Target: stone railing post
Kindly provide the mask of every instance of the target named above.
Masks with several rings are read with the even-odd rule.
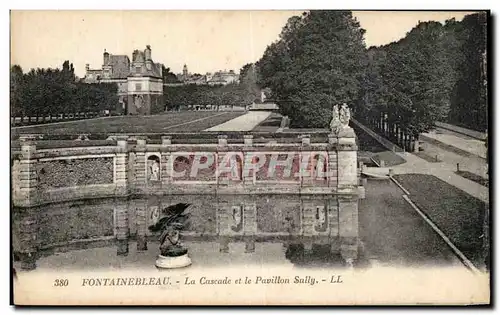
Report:
[[[223,147],[227,146],[228,142],[227,141],[227,135],[218,135],[218,145],[219,147]]]
[[[252,153],[256,153],[256,149],[253,145],[253,135],[244,135],[244,147],[243,151],[242,170],[242,180],[245,185],[254,185],[256,180],[256,170],[251,170],[250,172],[252,160]],[[263,158],[261,157],[257,157],[258,159]]]
[[[310,135],[303,135],[299,138],[301,138],[301,142],[303,146],[308,145],[310,145]]]
[[[338,135],[338,146],[337,163],[338,185],[339,189],[356,187],[358,185],[357,156],[356,136],[353,129],[348,127],[340,131]]]
[[[36,151],[35,135],[24,135],[19,137],[19,140],[21,148],[21,154],[18,166],[18,174],[13,175],[17,177],[16,184],[17,195],[14,203],[18,206],[28,207],[32,205],[36,204],[38,196],[38,176],[36,168],[36,161],[35,157]]]
[[[252,146],[253,144],[253,135],[244,135],[244,145],[247,146]]]
[[[116,136],[117,144],[117,151],[115,159],[115,173],[116,195],[124,195],[128,194],[128,154],[129,156],[128,147],[128,136],[124,135]]]
[[[161,136],[162,144],[162,146],[168,146],[172,144],[172,139],[171,141],[172,137],[170,136]]]
[[[339,197],[338,203],[339,227],[339,235],[341,243],[341,254],[347,265],[352,267],[354,262],[358,256],[358,201],[361,196],[359,188],[359,182],[360,174],[358,171],[356,137],[353,129],[349,127],[345,127],[338,132],[337,163],[337,168],[338,182],[337,191],[347,194],[346,196]]]
[[[146,159],[145,155],[146,151],[147,137],[143,136],[137,136],[136,139],[135,156],[136,154],[135,167],[135,185],[137,188],[146,187],[146,180],[147,176],[146,171]]]
[[[217,157],[216,162],[216,176],[217,186],[219,183],[226,184],[229,182],[226,178],[221,178],[219,172],[219,167],[226,157],[226,155],[228,150],[227,146],[228,144],[227,139],[227,135],[218,135],[218,144],[216,156]]]
[[[328,134],[328,147],[329,145],[328,154],[328,183],[329,187],[338,187],[338,153],[337,148],[338,140],[337,136],[333,134]]]
[[[171,183],[172,181],[173,167],[173,163],[171,163],[171,160],[172,156],[170,152],[161,151],[161,159],[160,163],[161,167],[160,173],[161,179],[163,185],[167,185]],[[166,148],[172,145],[172,137],[170,136],[162,136],[161,139],[162,139],[162,143],[161,144],[162,148]]]

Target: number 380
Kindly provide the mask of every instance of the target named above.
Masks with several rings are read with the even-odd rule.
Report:
[[[60,286],[58,287],[64,286],[68,286],[69,282],[68,279],[55,279],[54,284],[52,285],[56,286]]]

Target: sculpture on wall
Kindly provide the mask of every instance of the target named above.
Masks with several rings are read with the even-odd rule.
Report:
[[[339,110],[338,105],[334,105],[333,107],[332,114],[332,119],[330,123],[330,128],[331,132],[336,133],[340,130],[340,126],[341,124],[339,114]]]
[[[134,103],[136,107],[137,109],[138,107],[138,109],[142,107],[144,103],[144,99],[142,95],[135,95],[134,99]]]
[[[151,175],[150,180],[159,180],[159,163],[156,161],[154,161],[151,166]]]
[[[148,165],[148,179],[151,181],[159,181],[160,179],[160,167],[159,158],[156,156],[150,156],[147,161]]]
[[[241,180],[241,163],[238,159],[236,155],[234,155],[230,158],[229,162],[231,171],[231,179],[234,180]]]
[[[343,128],[349,127],[348,126],[351,116],[350,113],[350,110],[346,103],[343,103],[340,110],[340,121]]]
[[[346,103],[343,103],[339,110],[339,105],[335,105],[333,106],[332,115],[332,119],[330,123],[330,129],[332,133],[339,133],[342,129],[347,128],[348,128],[349,122],[351,117],[350,110]]]

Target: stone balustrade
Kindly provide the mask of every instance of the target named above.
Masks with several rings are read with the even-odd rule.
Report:
[[[328,135],[318,141],[314,134],[303,134],[270,138],[247,133],[241,137],[232,137],[225,134],[214,135],[216,141],[208,139],[205,143],[188,143],[177,139],[172,135],[162,135],[160,143],[143,135],[111,134],[115,145],[94,147],[85,143],[93,140],[79,141],[77,146],[68,148],[37,149],[37,145],[49,140],[42,135],[24,135],[18,138],[21,150],[13,156],[13,200],[15,206],[29,207],[41,204],[68,200],[137,194],[242,194],[318,194],[359,195],[359,174],[357,168],[357,150],[354,132],[350,129],[338,135]]]

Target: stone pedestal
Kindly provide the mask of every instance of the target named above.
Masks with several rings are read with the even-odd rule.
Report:
[[[158,257],[155,263],[156,267],[166,269],[180,268],[185,267],[191,265],[191,260],[188,255],[188,250],[181,245],[177,244],[178,245],[170,245],[165,248],[164,249],[161,245],[160,248],[161,253]]]
[[[253,135],[244,135],[244,143],[245,147],[251,147],[253,144]]]
[[[172,178],[173,166],[172,155],[168,152],[161,152],[160,164],[161,168],[160,170],[161,178],[161,182],[163,186],[169,186],[172,182]],[[162,141],[161,145],[163,149],[165,149],[172,145],[172,136],[161,136]]]
[[[227,141],[227,135],[219,135],[218,138],[218,145],[219,147],[223,147],[227,146],[228,142]]]
[[[310,144],[310,135],[303,135],[299,138],[301,138],[301,142],[303,146],[311,145]]]
[[[118,147],[115,159],[115,176],[116,190],[117,188],[116,195],[126,195],[128,192],[128,136],[123,135],[116,136],[117,143],[117,147]]]
[[[179,256],[175,257],[171,257],[160,255],[158,257],[155,263],[155,264],[157,268],[166,269],[170,269],[181,268],[186,267],[192,264],[192,262],[187,253],[186,254]]]
[[[17,166],[17,170],[18,174],[15,174],[16,180],[15,184],[17,185],[14,197],[14,203],[19,206],[29,207],[37,202],[38,182],[38,176],[36,168],[37,159],[36,158],[36,135],[25,135],[20,137],[19,140],[21,148],[21,153],[20,160]]]

